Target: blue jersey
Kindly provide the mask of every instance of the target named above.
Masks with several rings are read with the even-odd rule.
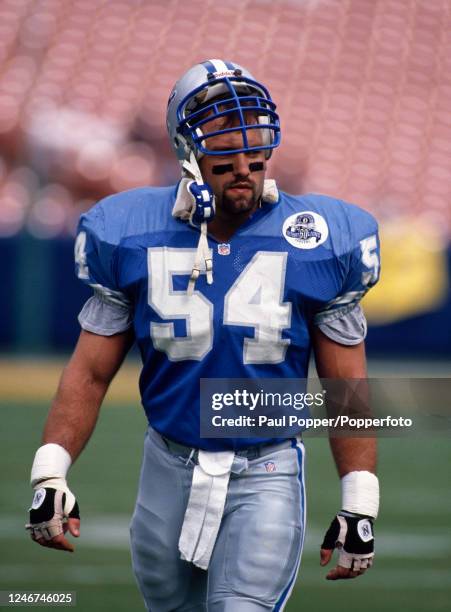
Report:
[[[182,444],[208,450],[238,449],[263,441],[240,439],[201,439],[199,435],[199,382],[201,378],[306,378],[311,348],[310,331],[311,325],[353,308],[367,290],[378,281],[379,269],[377,224],[370,214],[355,206],[323,195],[294,196],[281,192],[277,203],[265,203],[235,233],[226,245],[209,236],[208,241],[213,257],[214,284],[207,284],[205,274],[200,275],[192,295],[186,293],[199,237],[198,229],[171,215],[177,193],[177,186],[163,188],[141,188],[107,197],[81,217],[76,247],[77,274],[82,280],[101,291],[107,299],[126,305],[133,310],[134,333],[144,362],[139,382],[142,401],[149,423],[161,434]]]

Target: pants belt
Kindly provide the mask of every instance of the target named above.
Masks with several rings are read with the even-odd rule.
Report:
[[[259,444],[248,448],[235,451],[235,454],[239,456],[245,457],[250,460],[256,459],[276,451],[292,447],[292,440],[284,440],[276,443]],[[163,436],[162,437],[168,449],[172,454],[183,457],[192,459],[196,464],[198,461],[198,449],[186,446],[173,441]]]

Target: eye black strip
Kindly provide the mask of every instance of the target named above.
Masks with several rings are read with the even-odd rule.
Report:
[[[225,174],[229,172],[233,172],[233,163],[227,164],[217,164],[212,167],[212,173],[216,175],[221,175]],[[264,170],[264,162],[253,162],[249,164],[249,172],[258,172]]]
[[[212,167],[212,173],[216,175],[221,175],[225,174],[229,172],[233,172],[233,165],[234,164],[231,163],[227,164],[218,164]]]

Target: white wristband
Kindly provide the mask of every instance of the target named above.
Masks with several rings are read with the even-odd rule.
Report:
[[[367,471],[352,471],[344,476],[341,480],[342,490],[342,509],[349,512],[370,516],[376,518],[378,513],[379,505],[379,482],[376,475]]]
[[[69,468],[72,462],[70,453],[58,444],[50,443],[42,446],[37,450],[31,471],[31,486],[33,487],[40,481],[53,478],[65,480]]]

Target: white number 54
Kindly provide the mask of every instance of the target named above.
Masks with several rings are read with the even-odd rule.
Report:
[[[225,325],[241,326],[254,328],[254,337],[244,339],[243,350],[243,360],[244,364],[261,363],[281,363],[291,340],[282,338],[282,331],[291,326],[291,303],[282,301],[284,292],[287,252],[260,252],[256,253],[229,290],[225,296],[223,321]],[[171,320],[184,319],[186,327],[186,336],[175,336],[174,322],[151,323],[150,334],[155,348],[166,353],[171,361],[203,359],[213,346],[213,304],[197,290],[189,297],[186,291],[174,290],[173,275],[190,274],[193,267],[196,249],[159,247],[148,249],[148,266],[149,276],[148,303],[162,319]]]

